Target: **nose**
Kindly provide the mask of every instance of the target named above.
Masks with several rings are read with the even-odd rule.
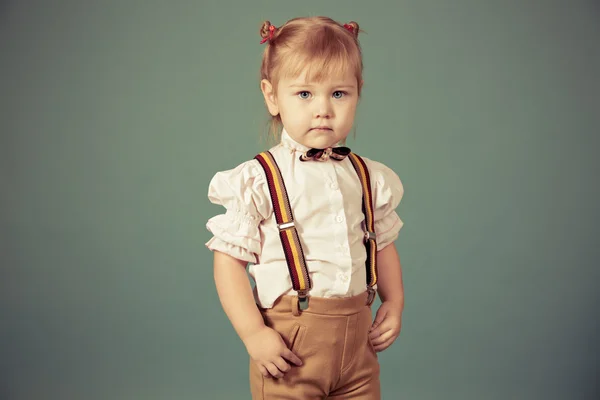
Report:
[[[332,114],[332,110],[331,103],[328,98],[322,98],[315,102],[315,118],[319,119],[320,118],[331,118]]]

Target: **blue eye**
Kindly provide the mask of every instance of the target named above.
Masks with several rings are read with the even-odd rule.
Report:
[[[336,99],[341,99],[346,93],[342,91],[336,91],[333,93],[333,97]]]
[[[310,95],[310,92],[306,91],[302,91],[298,93],[299,97],[302,99],[308,99]]]

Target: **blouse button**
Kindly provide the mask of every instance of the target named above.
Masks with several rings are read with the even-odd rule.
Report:
[[[344,218],[341,216],[337,216],[336,219],[337,222],[339,223],[343,222]]]
[[[337,190],[338,188],[338,187],[337,183],[333,182],[334,183],[331,183],[330,187],[332,188],[330,189]]]

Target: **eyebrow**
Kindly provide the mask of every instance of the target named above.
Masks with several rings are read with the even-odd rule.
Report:
[[[331,85],[332,88],[356,88],[356,85],[352,84],[341,83],[339,84]],[[311,84],[304,84],[299,83],[295,84],[289,85],[290,88],[299,87],[312,87],[315,85]]]

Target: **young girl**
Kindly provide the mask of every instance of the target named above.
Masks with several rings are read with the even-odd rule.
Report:
[[[279,135],[279,144],[232,169],[217,173],[210,183],[208,196],[211,202],[225,206],[226,212],[210,219],[206,227],[214,235],[206,246],[214,252],[214,276],[221,304],[250,355],[250,386],[253,399],[380,399],[378,352],[388,348],[399,335],[404,301],[400,261],[394,243],[403,224],[395,210],[403,195],[403,187],[397,175],[383,164],[358,156],[343,145],[352,127],[362,86],[362,58],[358,38],[359,26],[354,22],[342,25],[326,17],[294,18],[278,28],[266,21],[260,32],[264,45],[260,86],[273,123],[273,132]],[[371,305],[376,292],[382,303],[372,324]],[[247,263],[256,287],[252,290],[245,270]],[[376,128],[364,133],[375,136]]]

